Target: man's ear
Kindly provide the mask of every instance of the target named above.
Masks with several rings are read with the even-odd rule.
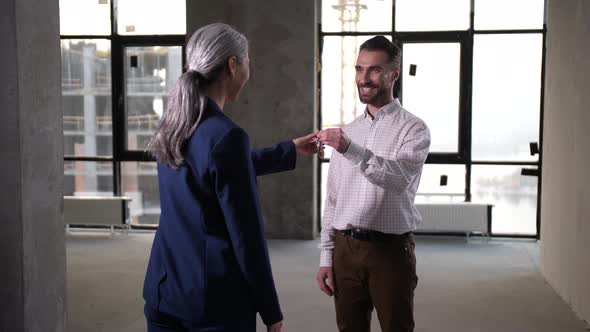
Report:
[[[234,77],[236,73],[237,60],[236,56],[230,56],[227,61],[227,66],[229,73],[231,77]]]
[[[394,83],[399,79],[401,72],[401,70],[399,66],[397,67],[395,67],[392,71],[392,78]]]

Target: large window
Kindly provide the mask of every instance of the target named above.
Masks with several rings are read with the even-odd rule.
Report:
[[[542,114],[543,66],[545,32],[544,19],[545,0],[500,1],[478,0],[322,0],[320,39],[321,61],[320,88],[320,129],[344,126],[364,112],[364,106],[358,99],[354,76],[354,67],[359,46],[366,40],[377,34],[385,35],[402,49],[402,73],[394,92],[406,109],[424,120],[431,130],[431,148],[418,191],[417,202],[452,202],[471,201],[493,204],[492,231],[493,235],[538,237],[537,196],[541,186],[537,178],[523,175],[523,168],[540,169],[541,161],[536,151],[539,144]],[[319,169],[321,180],[321,215],[323,208],[328,164],[333,151],[328,149]]]
[[[145,150],[147,143],[153,134],[160,118],[167,105],[167,97],[177,78],[181,75],[182,65],[182,48],[178,46],[143,46],[139,47],[125,47],[125,87],[127,138],[127,150]]]
[[[447,0],[443,1],[437,0],[395,0],[396,11],[395,20],[395,31],[400,32],[433,31],[457,31],[469,29],[470,23],[469,17],[470,11],[470,0]]]
[[[404,76],[401,98],[405,107],[425,121],[428,125],[430,130],[432,143],[430,148],[430,152],[449,153],[459,153],[459,127],[460,97],[461,43],[421,43],[407,42],[402,45],[403,63],[402,68]]]
[[[539,156],[531,156],[528,143],[539,141],[539,118],[541,83],[541,64],[542,34],[487,34],[485,35],[476,35],[474,41],[473,90],[472,158],[476,160],[537,161]]]
[[[158,223],[160,211],[156,164],[144,151],[166,106],[168,92],[182,72],[183,62],[183,47],[186,31],[186,8],[184,0],[119,0],[115,3],[111,0],[60,0],[60,26],[61,30],[64,150],[65,157],[64,170],[64,194],[80,196],[105,196],[122,195],[130,197],[130,220],[133,225],[153,225]]]

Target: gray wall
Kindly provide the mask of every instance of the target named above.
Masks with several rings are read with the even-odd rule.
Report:
[[[237,103],[225,106],[227,114],[247,131],[255,147],[262,147],[310,133],[314,130],[315,111],[316,69],[315,62],[316,47],[315,0],[297,1],[259,0],[246,1],[236,0],[202,1],[187,1],[187,38],[198,28],[211,22],[223,22],[233,26],[246,35],[250,43],[251,78]],[[268,236],[278,238],[313,238],[315,234],[314,205],[314,185],[315,181],[314,158],[299,158],[296,171],[260,177],[259,182],[263,212]]]
[[[547,63],[543,155],[543,184],[541,202],[541,259],[542,271],[547,280],[570,305],[581,318],[590,323],[590,141],[590,104],[587,98],[590,94],[590,3],[586,0],[551,0],[549,4],[547,46]]]
[[[0,85],[0,108],[3,115],[0,124],[0,186],[2,193],[0,203],[0,259],[3,268],[0,274],[0,331],[12,332],[25,331],[64,331],[65,305],[65,243],[62,216],[63,156],[61,106],[61,84],[58,0],[7,0],[0,3],[0,46],[0,71],[2,78]]]

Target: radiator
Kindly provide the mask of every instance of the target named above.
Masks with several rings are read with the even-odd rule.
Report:
[[[105,225],[109,226],[120,225],[126,225],[128,216],[128,204],[130,198],[122,196],[108,197],[86,196],[64,196],[64,225]]]
[[[418,203],[416,206],[420,213],[423,220],[418,226],[418,231],[427,232],[455,232],[468,233],[477,232],[490,235],[491,229],[491,216],[492,204],[485,204],[462,202],[452,203]]]

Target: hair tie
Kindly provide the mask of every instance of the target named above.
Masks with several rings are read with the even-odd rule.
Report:
[[[193,69],[189,69],[188,68],[187,73],[189,73],[196,76],[196,78],[199,83],[203,83],[206,82],[206,79],[204,75],[198,71]]]

